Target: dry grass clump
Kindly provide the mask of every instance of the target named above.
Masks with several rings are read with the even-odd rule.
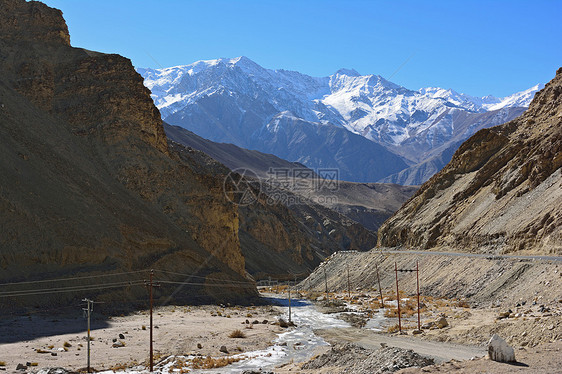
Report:
[[[210,356],[204,357],[195,357],[192,361],[192,365],[193,369],[207,369],[220,368],[239,361],[245,359],[245,357],[228,357],[214,358]]]
[[[64,347],[68,348],[72,346],[69,342],[65,341],[63,344],[63,348]]]
[[[389,333],[393,333],[399,331],[399,325],[397,324],[393,325],[392,325],[387,328],[387,332]]]
[[[470,308],[470,306],[468,302],[466,300],[462,299],[457,301],[457,306],[463,308]]]
[[[6,367],[6,362],[4,361],[0,361],[0,366],[4,367],[5,365]]]
[[[244,332],[238,329],[232,331],[229,336],[231,338],[245,338],[246,336]]]
[[[405,301],[401,301],[400,306],[401,317],[410,317],[417,314],[417,300],[413,299],[409,299]],[[393,318],[398,318],[398,311],[397,307],[392,307],[385,310],[384,317]],[[420,312],[424,312],[427,308],[425,306],[420,309]]]

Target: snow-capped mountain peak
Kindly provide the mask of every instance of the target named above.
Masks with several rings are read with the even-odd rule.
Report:
[[[312,77],[295,71],[266,69],[246,57],[226,58],[198,61],[191,64],[162,69],[138,69],[165,121],[182,126],[210,140],[232,142],[240,146],[267,151],[259,138],[274,137],[280,142],[291,131],[295,141],[311,137],[313,128],[332,125],[344,131],[348,130],[416,162],[432,154],[432,149],[440,149],[466,138],[481,128],[502,123],[521,113],[542,85],[502,98],[492,96],[476,97],[448,89],[433,87],[411,90],[389,81],[379,75],[362,75],[353,69],[341,69],[327,77]],[[284,151],[280,149],[276,156],[285,157]],[[290,161],[300,160],[291,156]]]
[[[350,69],[342,68],[343,69],[339,69],[335,74],[336,75],[356,76],[361,76],[361,74],[354,69]]]
[[[502,98],[490,96],[476,97],[437,87],[429,87],[413,91],[393,83],[378,75],[362,75],[353,69],[341,69],[329,77],[320,78],[312,77],[294,71],[265,69],[247,57],[242,56],[235,58],[224,58],[198,61],[192,64],[162,69],[137,69],[145,79],[145,85],[152,90],[152,95],[164,118],[169,116],[203,97],[211,96],[223,91],[234,93],[265,102],[279,112],[289,111],[307,121],[332,124],[346,128],[369,139],[397,145],[407,140],[411,134],[418,132],[450,108],[459,108],[466,111],[482,113],[509,107],[525,107],[542,85],[537,85],[527,90]]]

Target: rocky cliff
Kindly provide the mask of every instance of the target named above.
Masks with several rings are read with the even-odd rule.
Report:
[[[224,168],[182,155],[179,147],[169,148],[160,116],[139,76],[126,58],[71,47],[67,28],[60,12],[41,3],[21,0],[1,0],[0,5],[0,269],[0,283],[89,275],[104,284],[101,274],[154,268],[199,276],[198,285],[185,286],[175,297],[193,300],[210,296],[218,298],[243,298],[257,295],[252,282],[248,280],[238,234],[239,216],[237,208],[226,199],[223,193]],[[0,298],[1,303],[60,303],[76,295],[71,292],[49,294],[43,298]],[[124,286],[104,293],[113,299],[127,300],[146,292],[140,288]],[[232,289],[207,286],[211,278],[241,286]],[[81,287],[85,281],[75,280],[67,285]],[[159,291],[164,298],[169,290],[164,287]],[[40,285],[33,283],[27,286],[36,291]],[[28,289],[14,287],[15,294]],[[120,281],[138,281],[123,276]]]
[[[562,249],[562,68],[557,71],[555,78],[536,94],[529,108],[521,117],[499,126],[480,131],[460,146],[447,166],[430,180],[392,217],[379,230],[378,246],[402,246],[412,248],[426,248],[445,247],[464,251],[502,253],[525,251],[561,255]]]

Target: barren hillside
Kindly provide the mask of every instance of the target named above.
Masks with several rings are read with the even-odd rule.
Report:
[[[562,254],[562,69],[559,69],[554,79],[536,94],[528,110],[520,117],[503,125],[479,131],[459,148],[448,165],[421,187],[419,191],[392,217],[384,223],[379,232],[378,242],[379,246],[417,248],[447,248],[464,251],[499,253],[525,251],[548,254]]]

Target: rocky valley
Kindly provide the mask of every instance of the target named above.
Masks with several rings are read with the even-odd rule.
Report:
[[[0,0],[0,372],[51,374],[94,372],[108,374],[243,373],[354,373],[521,372],[550,374],[562,367],[562,141],[562,67],[551,81],[505,97],[477,97],[431,86],[412,91],[378,75],[362,75],[350,68],[319,78],[292,71],[266,69],[246,57],[206,60],[169,68],[140,68],[119,54],[97,52],[72,45],[70,32],[86,26],[81,11],[97,25],[95,39],[103,39],[98,11],[117,38],[126,26],[144,28],[146,2],[135,2],[134,8],[112,1],[110,15],[106,3],[65,2],[65,14],[38,1]],[[228,6],[226,1],[206,19],[205,29],[192,33],[207,2],[173,3],[173,9],[191,29],[181,35],[183,41],[202,40],[221,29],[215,21]],[[241,34],[244,2],[238,2],[227,16],[237,21],[233,34],[218,37],[233,42]],[[186,58],[176,46],[170,14],[165,15],[166,53]],[[159,28],[168,3],[150,9],[150,34]],[[152,39],[140,32],[137,36],[147,47]],[[331,3],[326,14],[338,9]]]
[[[2,282],[34,281],[65,276],[95,277],[113,273],[128,273],[100,285],[109,287],[104,293],[111,299],[134,300],[144,292],[141,282],[149,273],[135,273],[152,268],[162,268],[203,278],[174,297],[199,302],[219,298],[243,299],[257,295],[249,272],[255,275],[307,274],[326,256],[338,249],[371,247],[376,241],[372,232],[334,211],[320,206],[294,211],[280,204],[267,204],[263,199],[250,209],[234,204],[224,193],[226,176],[231,170],[204,154],[168,140],[158,111],[129,60],[118,55],[98,53],[70,46],[70,37],[61,13],[38,2],[6,0],[0,10],[1,48],[1,167],[0,199],[1,217],[0,261]],[[59,303],[74,296],[74,292],[49,293],[44,285],[37,289],[46,295],[34,304]],[[205,286],[206,277],[224,282],[234,281],[233,286],[224,285],[223,290]],[[34,298],[18,297],[1,301],[14,300],[11,306],[26,305]],[[12,286],[5,295],[19,295],[29,288]],[[78,280],[73,286],[93,287],[92,281]],[[304,214],[308,219],[305,225],[301,224]]]

